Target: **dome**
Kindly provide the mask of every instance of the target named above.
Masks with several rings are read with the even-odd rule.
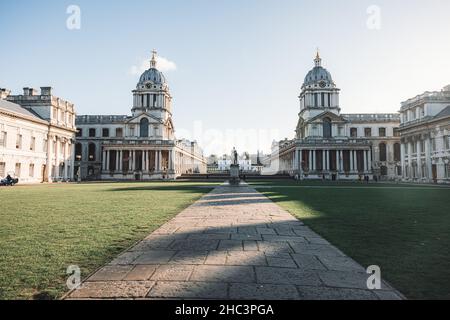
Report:
[[[155,84],[160,85],[166,84],[166,80],[162,72],[161,72],[155,68],[152,67],[144,72],[141,76],[139,82],[139,84],[143,84],[150,81]]]
[[[324,68],[320,66],[316,67],[314,67],[306,76],[304,81],[304,85],[307,86],[318,82],[323,81],[327,82],[329,84],[333,83],[333,81],[330,72]]]
[[[309,86],[311,85],[325,82],[326,85],[334,85],[331,74],[329,71],[321,66],[321,61],[322,61],[319,55],[319,53],[318,52],[314,61],[315,63],[315,67],[310,71],[308,73],[305,78],[303,86]]]
[[[156,51],[153,51],[152,60],[151,58],[150,64],[150,68],[144,72],[141,76],[139,81],[138,86],[140,86],[147,83],[147,82],[151,82],[155,85],[165,85],[166,83],[166,79],[162,72],[159,71],[156,67]]]

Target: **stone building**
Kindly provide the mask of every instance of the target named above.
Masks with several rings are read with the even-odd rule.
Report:
[[[73,179],[74,161],[75,121],[75,112],[73,104],[60,98],[53,96],[51,87],[41,87],[40,95],[34,88],[23,88],[23,95],[11,95],[9,90],[0,89],[0,177],[4,178],[7,174],[18,177],[21,183],[32,183],[62,181],[69,181]]]
[[[378,177],[382,179],[396,179],[400,173],[400,142],[398,127],[400,122],[398,114],[341,114],[339,99],[340,90],[336,85],[329,71],[322,67],[322,60],[317,52],[314,68],[306,75],[300,94],[300,108],[299,119],[294,139],[281,141],[273,145],[271,157],[273,172],[286,173],[297,176],[301,179],[327,179],[331,180],[346,179],[358,179],[366,175]]]
[[[401,133],[402,177],[404,181],[431,183],[429,182],[442,183],[450,183],[450,84],[438,92],[426,92],[402,103],[400,112],[401,116],[400,135]]]
[[[184,173],[206,173],[206,161],[203,156],[203,152],[196,142],[181,140],[175,138],[172,116],[172,98],[165,76],[156,67],[156,52],[153,53],[149,69],[142,74],[133,93],[133,104],[131,110],[131,115],[81,115],[76,118],[77,131],[76,144],[76,165],[75,172],[80,175],[80,179],[103,180],[139,180],[174,179]]]

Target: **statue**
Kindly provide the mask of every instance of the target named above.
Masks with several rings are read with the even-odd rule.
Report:
[[[238,154],[235,148],[233,148],[232,155],[233,163],[234,165],[238,165]]]

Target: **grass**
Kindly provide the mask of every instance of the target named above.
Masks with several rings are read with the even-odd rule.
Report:
[[[112,183],[20,186],[0,189],[0,299],[53,299],[61,297],[66,291],[66,270],[69,265],[79,265],[84,277],[102,265],[110,261],[119,253],[160,226],[211,189],[213,185],[202,189],[198,183]]]
[[[382,277],[389,282],[407,297],[413,299],[450,299],[450,188],[386,184],[365,185],[361,183],[327,182],[268,181],[251,183],[260,191],[303,221],[314,230],[364,266],[377,265],[381,267]]]

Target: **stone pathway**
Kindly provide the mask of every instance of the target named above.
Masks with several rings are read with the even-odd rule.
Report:
[[[131,298],[166,299],[401,299],[401,295],[384,282],[381,290],[368,290],[366,284],[368,276],[363,268],[287,212],[250,186],[232,187],[223,185],[215,189],[143,240],[92,275],[76,290],[67,295],[68,299],[106,298],[110,299]]]

